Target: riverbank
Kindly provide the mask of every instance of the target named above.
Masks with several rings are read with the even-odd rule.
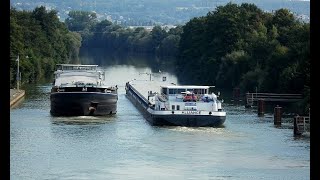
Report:
[[[10,89],[10,108],[14,105],[15,105],[23,98],[25,94],[25,90]]]

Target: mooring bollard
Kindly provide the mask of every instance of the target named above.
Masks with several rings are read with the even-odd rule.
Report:
[[[277,105],[274,109],[274,125],[281,125],[281,119],[282,117],[281,118],[282,113],[281,110],[282,112],[282,107],[280,107]]]
[[[251,108],[253,104],[253,94],[250,95],[249,91],[248,93],[247,91],[245,98],[245,108]]]
[[[240,99],[240,88],[234,88],[233,91],[233,99],[237,101],[241,100]]]
[[[264,100],[260,99],[258,101],[258,116],[264,116]]]
[[[300,116],[298,115],[294,117],[294,122],[293,120],[294,126],[294,135],[296,136],[297,135],[301,135],[302,133],[299,129],[299,125],[298,125],[300,118]]]

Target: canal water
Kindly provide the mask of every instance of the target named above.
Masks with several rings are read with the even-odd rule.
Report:
[[[267,114],[263,117],[258,117],[255,109],[247,109],[241,104],[235,105],[227,101],[223,104],[227,114],[227,118],[223,127],[219,128],[155,127],[149,125],[142,115],[125,96],[124,83],[135,78],[139,80],[148,80],[149,76],[143,73],[157,72],[160,70],[171,82],[178,82],[173,70],[166,67],[162,60],[156,60],[154,65],[145,59],[139,61],[131,60],[138,63],[125,63],[117,61],[119,63],[105,63],[102,68],[106,73],[106,82],[112,85],[118,85],[119,89],[118,111],[116,115],[104,117],[51,117],[50,112],[50,82],[25,86],[27,96],[21,104],[10,111],[10,178],[14,180],[33,179],[91,180],[114,179],[215,179],[223,180],[228,179],[253,179],[284,179],[297,180],[310,179],[310,138],[294,138],[291,123],[285,123],[280,128],[273,125],[272,114]],[[169,63],[168,67],[173,67]]]

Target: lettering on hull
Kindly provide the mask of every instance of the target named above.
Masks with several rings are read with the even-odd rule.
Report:
[[[182,114],[200,114],[200,111],[182,111]]]

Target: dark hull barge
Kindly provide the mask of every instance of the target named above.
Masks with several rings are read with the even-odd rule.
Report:
[[[85,93],[79,92],[64,92],[62,93],[53,93],[50,95],[51,105],[51,111],[50,111],[53,116],[82,116],[91,115],[100,116],[112,114],[116,114],[117,110],[117,95],[113,94],[109,94],[90,92]]]
[[[79,65],[59,64],[60,68],[55,72],[55,79],[54,84],[51,90],[50,99],[50,112],[52,116],[101,116],[113,114],[116,114],[117,110],[117,100],[118,102],[117,86],[105,86],[102,81],[106,78],[101,78],[105,75],[96,69],[97,65]]]

